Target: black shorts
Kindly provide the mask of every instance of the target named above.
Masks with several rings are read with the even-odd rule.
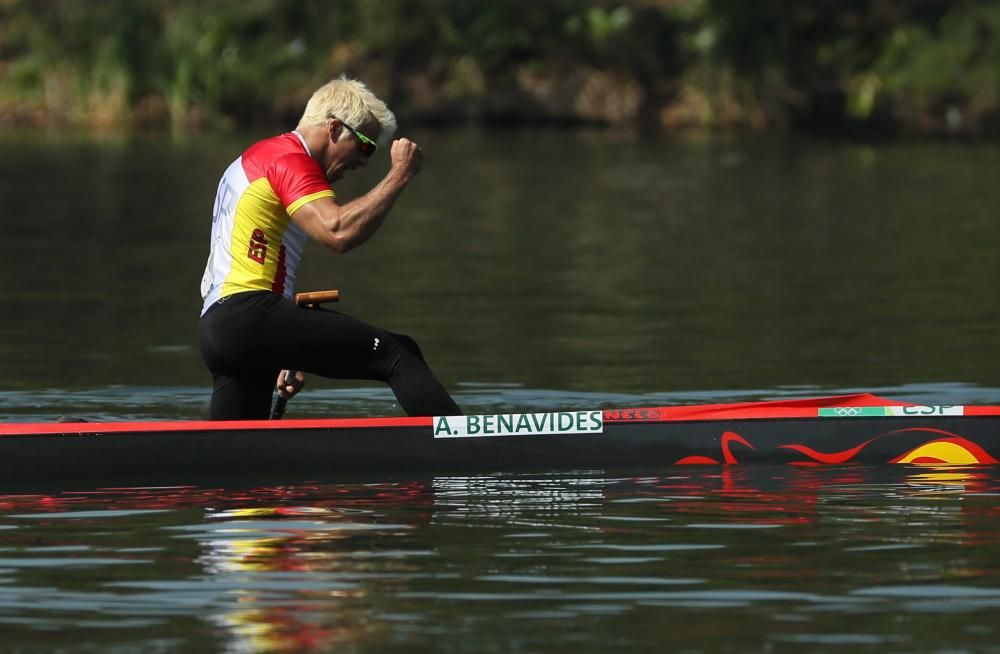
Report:
[[[462,413],[427,365],[415,341],[407,336],[386,331],[336,311],[299,307],[291,300],[267,291],[233,294],[216,303],[198,322],[198,341],[201,354],[213,377],[213,393],[210,409],[210,420],[264,419],[269,416],[272,396],[279,371],[286,368],[338,379],[358,379],[382,381],[389,384],[407,415],[457,415]]]

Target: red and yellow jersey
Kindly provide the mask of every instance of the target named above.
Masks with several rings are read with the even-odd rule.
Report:
[[[334,194],[319,165],[312,157],[302,137],[295,131],[255,143],[226,169],[218,187],[213,213],[210,253],[201,288],[203,302],[202,313],[221,298],[244,291],[265,290],[293,298],[295,274],[308,236],[291,218],[297,209],[315,199]]]

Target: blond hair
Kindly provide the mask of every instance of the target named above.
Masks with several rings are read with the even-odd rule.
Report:
[[[378,143],[384,144],[390,141],[397,128],[396,118],[392,111],[361,82],[345,76],[331,81],[316,90],[308,102],[297,128],[322,126],[334,117],[354,128],[358,128],[370,119],[377,121],[381,127]]]

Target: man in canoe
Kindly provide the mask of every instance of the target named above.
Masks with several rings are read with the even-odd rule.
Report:
[[[288,370],[312,372],[329,378],[379,380],[389,384],[407,415],[456,415],[460,410],[427,365],[414,339],[392,333],[335,311],[297,307],[294,297],[294,281],[305,243],[313,238],[339,254],[362,244],[380,228],[398,197],[422,168],[422,149],[406,138],[392,140],[397,124],[393,112],[359,81],[341,78],[320,87],[309,100],[296,130],[255,143],[224,171],[214,203],[210,253],[201,288],[203,304],[197,332],[200,352],[214,379],[209,415],[212,420],[267,419],[274,387],[291,396],[301,388],[302,377],[286,378]],[[353,169],[366,165],[379,146],[390,142],[390,170],[366,195],[340,204],[330,185]]]

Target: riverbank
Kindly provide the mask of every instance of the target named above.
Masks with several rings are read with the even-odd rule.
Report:
[[[410,124],[587,123],[660,129],[783,130],[886,135],[944,135],[971,138],[1000,136],[1000,4],[993,2],[912,3],[901,0],[849,1],[831,7],[802,2],[789,11],[784,2],[737,3],[707,0],[659,0],[585,3],[574,0],[504,3],[352,1],[324,7],[289,0],[221,1],[207,7],[185,0],[109,1],[93,6],[82,0],[59,0],[41,8],[27,0],[8,0],[0,9],[0,126],[197,130],[249,128],[294,122],[313,88],[342,73],[362,78]]]

